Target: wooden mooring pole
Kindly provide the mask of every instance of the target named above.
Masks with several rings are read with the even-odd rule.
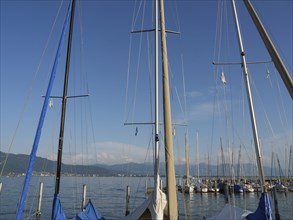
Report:
[[[278,203],[276,195],[276,189],[274,186],[273,191],[274,202],[275,212],[275,218],[276,220],[280,220],[281,219],[280,216],[278,207]]]
[[[82,198],[81,211],[83,211],[85,207],[86,197],[86,184],[83,184],[83,193]]]
[[[36,213],[36,219],[39,220],[41,219],[41,205],[42,201],[43,187],[43,182],[40,182],[39,189],[38,204],[38,205]]]
[[[130,186],[128,185],[126,189],[126,207],[125,216],[126,216],[130,213],[129,208],[130,193]]]

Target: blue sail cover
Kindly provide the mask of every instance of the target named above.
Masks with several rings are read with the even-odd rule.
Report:
[[[234,185],[233,189],[234,187],[234,192],[237,193],[242,193],[244,191],[242,186],[238,184],[234,184]]]
[[[98,212],[94,207],[90,199],[86,206],[84,211],[80,212],[77,216],[72,219],[73,220],[104,220],[104,219],[101,214],[101,213]]]
[[[52,213],[52,220],[67,220],[67,219],[64,212],[62,208],[59,194],[55,194],[54,197]]]
[[[247,220],[273,220],[272,209],[270,199],[268,193],[262,193],[257,210],[255,212],[248,215],[246,217]]]
[[[60,38],[58,47],[54,62],[53,68],[52,69],[49,83],[47,89],[46,94],[41,113],[36,133],[35,137],[30,156],[30,159],[25,178],[22,191],[18,205],[17,209],[16,218],[17,220],[21,220],[23,211],[25,201],[29,186],[30,181],[32,174],[33,168],[40,138],[42,129],[44,122],[45,117],[49,102],[50,95],[52,90],[53,84],[56,74],[58,64],[60,56],[60,52],[63,44],[65,32],[68,22],[70,16],[71,8],[71,3],[68,9],[66,18],[64,22],[62,33]]]

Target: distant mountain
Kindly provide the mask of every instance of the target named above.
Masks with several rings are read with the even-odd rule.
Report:
[[[126,164],[106,165],[102,164],[88,165],[74,165],[62,164],[62,173],[66,175],[87,175],[94,176],[92,175],[101,176],[152,176],[154,172],[154,166],[150,163],[143,164],[135,163],[124,163]],[[4,170],[3,175],[17,175],[26,173],[29,160],[29,156],[22,154],[9,154],[9,156]],[[225,174],[224,176],[231,176],[232,170],[230,164],[218,165],[220,166],[212,165],[209,166],[205,163],[199,163],[199,176],[223,176],[223,169]],[[42,173],[51,174],[55,174],[56,170],[56,161],[49,160],[41,157],[36,157],[35,163],[33,171],[36,176]],[[257,169],[255,165],[248,163],[241,166],[240,176],[257,176]],[[175,166],[176,176],[185,176],[185,164]],[[0,169],[1,171],[7,154],[0,151]],[[197,176],[197,165],[190,165],[190,176]],[[165,163],[160,163],[160,172],[161,176],[165,176]],[[269,177],[271,173],[271,169],[267,167],[264,167],[264,172],[267,177]],[[238,166],[235,164],[233,173],[236,177],[238,173]]]
[[[114,176],[118,174],[115,171],[102,167],[90,165],[74,165],[62,164],[62,173],[66,175],[83,175],[110,176]],[[26,173],[26,170],[28,166],[29,160],[29,155],[19,154],[9,154],[4,170],[3,175],[17,175]],[[51,174],[56,174],[56,161],[49,160],[41,157],[36,157],[33,172],[34,174],[38,175],[42,173]],[[0,151],[0,169],[1,171],[4,164],[7,154]]]
[[[122,175],[133,176],[149,176],[153,175],[154,171],[154,169],[153,164],[149,163],[144,164],[134,163],[126,163],[124,164],[117,164],[113,165],[97,164],[93,166],[95,166],[102,167],[113,171],[118,173]],[[162,172],[164,172],[163,168],[162,170],[161,168]],[[166,168],[164,167],[163,167],[164,169]]]
[[[149,163],[144,164],[134,163],[124,163],[126,164],[106,165],[96,164],[96,166],[100,166],[114,171],[128,175],[135,175],[152,176],[154,172],[154,168],[153,164]],[[208,164],[204,163],[199,163],[199,175],[202,176],[231,176],[232,170],[231,166],[228,164],[223,164],[225,165],[220,164],[219,166],[213,165],[208,166]],[[241,165],[240,176],[257,176],[257,169],[255,165],[250,163]],[[179,165],[175,165],[175,171],[177,176],[184,176],[186,172],[185,164],[181,164]],[[197,165],[190,165],[189,169],[191,176],[197,176],[197,169],[198,171]],[[160,167],[160,173],[163,177],[166,174],[165,169],[165,164],[161,162]],[[267,167],[264,167],[265,176],[269,176],[271,172],[271,169]],[[238,170],[238,166],[234,164],[234,169],[233,173],[237,176]],[[223,175],[223,168],[225,174]]]

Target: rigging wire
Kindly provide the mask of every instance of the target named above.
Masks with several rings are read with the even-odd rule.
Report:
[[[223,8],[222,3],[224,2],[220,1],[218,3],[217,13],[216,26],[214,44],[214,60],[219,60],[220,52],[220,45],[222,34],[222,23],[223,18],[222,13]],[[214,129],[215,123],[215,122],[216,102],[218,94],[218,80],[217,80],[219,75],[218,70],[218,68],[215,68],[214,73],[214,79],[215,85],[214,89],[213,108],[212,126],[211,143],[211,148],[210,150],[212,153],[213,149]]]
[[[184,117],[185,121],[187,117],[186,115],[187,109],[186,92],[186,88],[185,79],[185,74],[183,62],[183,55],[181,55],[182,71],[183,90],[184,104],[184,111],[182,110],[184,113]]]
[[[130,33],[129,47],[128,52],[128,63],[126,80],[125,97],[124,114],[124,121],[126,122],[128,117],[129,116],[126,116],[130,113],[129,111],[127,115],[127,113],[128,97],[129,86],[130,74],[131,55],[132,45],[132,34]]]
[[[150,106],[150,115],[151,119],[150,119],[152,123],[154,121],[153,116],[153,114],[152,113],[154,108],[153,108],[152,91],[153,91],[152,86],[151,80],[152,78],[152,70],[151,66],[152,68],[151,59],[152,61],[151,56],[151,52],[150,52],[151,50],[149,37],[149,33],[147,33],[147,46],[148,50],[147,48],[148,56],[148,70],[149,76],[148,74],[149,78],[149,90],[150,104],[149,102]]]
[[[134,28],[139,15],[140,9],[141,11],[142,4],[144,1],[143,9],[142,9],[144,12],[145,2],[144,0],[140,0],[140,3],[137,10],[136,7],[136,3],[139,1],[135,1],[134,12],[133,13],[133,17],[132,28]],[[134,13],[136,10],[137,12],[136,16],[135,17],[135,13]]]
[[[267,127],[268,132],[274,137],[275,137],[275,133],[271,124],[266,110],[265,109],[264,104],[262,100],[259,92],[256,85],[254,80],[252,74],[249,74],[250,80],[254,90],[255,90],[255,95],[263,110],[265,118],[265,123]]]
[[[129,47],[128,52],[128,57],[127,74],[126,81],[125,98],[124,115],[124,121],[126,122],[130,113],[130,108],[128,113],[127,114],[128,98],[129,85],[130,75],[131,58],[132,44],[133,40],[132,39],[132,33],[130,33]],[[136,0],[134,6],[132,15],[132,19],[131,30],[134,30],[135,25],[139,15],[140,9],[141,11],[142,0],[140,0],[140,4],[137,7],[138,1]],[[135,8],[139,7],[138,8],[138,9]],[[138,11],[137,12],[137,13],[134,12]]]
[[[274,131],[267,113],[265,109],[264,104],[262,101],[260,94],[256,87],[255,83],[252,77],[250,76],[253,87],[256,91],[256,97],[258,98],[258,102],[259,102],[265,117],[264,122],[266,126],[268,132],[268,136],[272,136],[272,138],[270,142],[272,147],[272,152],[276,151],[274,149],[275,145],[276,147],[276,143],[274,144],[272,143],[277,141],[276,139],[277,137],[275,132]],[[290,143],[290,141],[286,133],[286,129],[284,129],[285,139],[286,142],[289,143]],[[282,122],[284,121],[280,118],[281,123],[283,128],[285,128]],[[278,112],[280,117],[280,109],[281,108],[277,107]],[[271,82],[270,83],[271,85]],[[274,96],[275,98],[275,95]],[[285,161],[286,163],[286,160]]]
[[[139,36],[138,51],[137,62],[135,66],[134,89],[133,96],[131,102],[131,106],[127,112],[128,101],[129,85],[131,77],[130,74],[131,71],[130,68],[132,56],[132,48],[134,44],[132,34],[130,35],[130,39],[128,59],[127,79],[126,86],[125,111],[125,122],[129,120],[130,116],[133,123],[136,109],[136,105],[139,82],[139,80],[141,73],[142,54],[143,40],[146,39],[146,48],[147,56],[146,54],[147,62],[147,66],[146,70],[147,74],[147,78],[149,83],[150,109],[150,113],[151,121],[153,121],[153,116],[152,111],[153,113],[152,92],[152,65],[153,67],[152,58],[150,39],[150,35],[148,32],[145,39],[144,37],[144,33],[141,32]],[[133,30],[137,22],[139,16],[141,16],[140,30],[144,30],[143,29],[145,25],[146,5],[147,1],[140,1],[140,3],[135,5],[133,15],[133,20],[131,29]],[[151,126],[151,137],[146,156],[145,160],[151,156],[148,156],[150,152],[150,143],[154,142],[153,137],[153,126]],[[128,146],[128,155],[130,155],[132,146],[130,143]],[[129,168],[130,170],[129,164],[127,169],[128,169],[127,173],[130,173]],[[137,135],[138,128],[137,126],[135,136]],[[132,137],[133,140],[133,136]]]
[[[172,1],[168,2],[168,3],[173,4],[173,7],[171,6],[169,6],[168,10],[165,11],[169,11],[171,15],[172,19],[168,19],[171,21],[169,23],[175,24],[176,31],[177,29],[179,33],[180,32],[182,31],[180,31],[181,29],[179,16],[178,9],[178,4],[177,0]],[[168,7],[167,3],[166,5],[166,7]]]
[[[96,139],[94,130],[92,108],[91,102],[91,98],[87,97],[86,99],[81,99],[80,104],[81,102],[80,109],[80,120],[79,125],[80,123],[81,141],[80,139],[82,165],[87,165],[88,162],[85,164],[85,161],[90,161],[92,159],[96,160],[95,161],[98,165],[98,158]],[[79,29],[79,34],[80,48],[79,46],[81,56],[79,62],[80,64],[79,69],[80,75],[80,80],[76,80],[81,84],[80,92],[86,91],[87,94],[89,94],[88,72],[85,68],[85,56],[83,23],[81,6],[79,2],[78,3]],[[94,154],[93,159],[89,153],[89,136],[83,134],[89,134],[89,129],[91,132],[91,134],[94,145],[93,150],[94,148]],[[74,124],[75,122],[74,131],[74,144],[75,154],[77,154],[77,141],[76,136],[77,138],[76,131],[76,107],[74,107]],[[97,192],[98,196],[103,198],[103,194],[102,190],[91,190],[91,185],[88,178],[84,178],[84,180],[88,186],[88,192]],[[98,180],[98,185],[101,186],[100,178]],[[87,177],[88,172],[87,168],[85,172]],[[76,106],[76,103],[74,99],[74,106]],[[76,157],[75,160],[76,162]],[[77,185],[77,180],[76,183]],[[102,187],[97,187],[100,188]]]
[[[49,43],[51,38],[51,36],[55,27],[55,26],[57,19],[59,16],[60,11],[63,4],[63,0],[60,3],[59,8],[57,12],[53,23],[48,37],[44,48],[38,65],[37,67],[32,81],[27,92],[24,105],[21,112],[16,128],[13,134],[12,139],[9,145],[7,153],[5,158],[3,164],[0,174],[0,178],[2,177],[4,170],[5,167],[10,153],[20,125],[23,120],[25,111],[26,111],[28,104],[28,100],[30,99],[32,92],[32,90],[35,84],[37,78],[39,74],[39,70],[41,65],[43,61],[43,58],[47,49]]]
[[[278,99],[280,103],[280,105],[277,105],[277,106],[282,109],[279,109],[279,114],[280,120],[282,124],[283,128],[287,128],[289,127],[288,120],[286,115],[287,115],[285,111],[284,98],[281,92],[279,81],[279,80],[276,68],[274,68],[274,74],[275,78],[274,82],[276,83],[277,87],[277,91],[278,97],[275,97],[276,102]],[[271,78],[269,77],[270,82],[271,86],[273,85],[271,81]],[[274,94],[275,96],[275,93]]]
[[[129,39],[128,57],[127,72],[126,82],[125,95],[124,116],[124,122],[126,122],[131,111],[131,109],[130,107],[128,112],[127,113],[128,99],[129,86],[130,76],[130,70],[131,62],[132,54],[131,56],[133,38],[131,33],[130,32]],[[137,6],[137,2],[139,2],[136,0],[134,6],[132,15],[132,19],[131,30],[133,30],[135,25],[138,14],[140,10],[137,10],[136,10]],[[125,150],[124,146],[122,149],[123,153],[122,151],[123,158],[128,158],[126,152],[124,152]],[[128,175],[130,171],[130,164],[128,164],[126,168],[126,174]],[[128,144],[128,145],[127,149],[129,154],[131,151],[131,144]],[[126,185],[123,183],[125,179],[123,177],[122,181],[122,185]],[[142,3],[140,0],[140,5],[137,7],[140,8]],[[131,142],[133,141],[128,142],[130,143]],[[137,15],[136,12],[136,11],[137,11]]]
[[[218,15],[217,19],[219,22],[219,24],[217,20],[217,26],[215,43],[218,37],[218,42],[216,43],[214,55],[215,59],[219,60],[225,58],[223,59],[227,59],[229,56],[230,52],[230,48],[229,29],[229,22],[227,8],[227,2],[225,1],[220,1],[218,5]],[[227,105],[226,90],[227,86],[224,85],[220,87],[217,83],[219,78],[219,69],[216,69],[215,80],[216,84],[216,88],[218,91],[215,98],[220,97],[220,89],[224,91],[224,103],[225,117],[227,121]],[[223,54],[222,52],[223,46],[226,48],[227,54]],[[218,99],[218,110],[220,113],[220,104]],[[229,88],[231,91],[231,83],[229,83]],[[222,66],[221,71],[224,72],[224,68]],[[226,127],[226,132],[228,132],[228,127]],[[227,78],[230,75],[226,74]],[[228,125],[228,123],[226,120],[226,124]],[[228,81],[232,81],[230,80],[228,79]]]
[[[142,178],[139,178],[139,179],[136,190],[134,194],[133,207],[132,206],[133,210],[135,207],[137,197],[138,198],[139,198],[138,194],[142,180]],[[147,152],[144,159],[143,164],[146,164],[147,159],[150,152],[151,146],[153,142],[153,136],[155,135],[151,135],[149,139],[147,150]],[[150,176],[147,173],[146,177]],[[153,130],[152,128],[152,132],[153,134]],[[146,167],[145,165],[145,169],[147,169]]]
[[[132,120],[130,121],[133,121],[134,114],[136,105],[136,101],[137,91],[138,83],[140,68],[141,53],[142,49],[142,45],[143,33],[140,33],[139,49],[138,56],[138,61],[136,70],[135,85],[134,94],[132,104],[133,108],[132,109]],[[144,4],[142,15],[141,29],[143,29],[144,25],[145,11],[145,5],[147,4]]]

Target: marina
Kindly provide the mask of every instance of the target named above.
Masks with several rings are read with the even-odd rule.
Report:
[[[45,26],[37,20],[45,5],[30,3],[38,10],[33,10],[34,28],[39,27],[42,41],[48,35],[41,57],[38,46],[31,44],[31,48],[24,49],[27,45],[23,44],[20,53],[34,48],[35,56],[40,58],[38,65],[33,58],[26,60],[37,67],[28,87],[22,109],[17,107],[8,108],[10,97],[23,92],[26,75],[19,75],[15,83],[21,85],[23,90],[12,90],[1,82],[1,87],[6,93],[0,97],[7,104],[3,107],[7,128],[1,123],[0,219],[50,219],[54,220],[117,219],[132,220],[136,219],[171,220],[183,219],[232,220],[240,219],[257,220],[290,219],[292,215],[293,178],[292,117],[292,102],[293,94],[292,63],[285,56],[293,57],[289,49],[284,56],[273,42],[267,25],[263,25],[260,12],[253,7],[261,3],[248,0],[204,2],[217,12],[198,26],[206,31],[200,32],[188,28],[191,20],[184,12],[194,13],[184,4],[164,0],[125,2],[109,2],[69,0],[43,3],[53,8],[45,12],[50,19]],[[4,14],[5,44],[12,48],[14,44],[9,39],[15,19],[8,22],[11,13]],[[8,59],[10,50],[5,48],[1,62],[5,63],[1,75],[13,80],[11,76],[13,67]],[[97,4],[104,17],[108,15],[103,9],[115,8],[117,15],[107,19],[99,16],[99,26],[93,26],[93,17],[97,18]],[[132,21],[129,12],[119,27],[116,20],[131,4],[133,8]],[[129,35],[128,50],[125,35],[113,35],[114,29],[108,22]],[[208,24],[215,23],[214,45],[210,47],[211,36]],[[192,50],[189,41],[195,37],[196,45],[202,49]],[[281,35],[288,45],[292,45],[291,37]],[[187,5],[200,7],[201,2],[189,1]],[[199,60],[203,58],[209,61],[212,70],[205,69],[208,63]],[[6,2],[0,3],[8,9],[15,5]],[[287,24],[292,35],[292,18]],[[11,154],[16,148],[25,154]],[[19,118],[13,116],[12,110],[19,111]],[[182,25],[178,11],[185,17]],[[204,32],[210,37],[198,39]],[[121,90],[125,91],[124,104],[122,98]],[[132,24],[130,28],[126,28],[126,21]],[[125,75],[119,74],[123,65]],[[286,12],[292,17],[292,9]],[[124,106],[124,118],[120,115]],[[201,16],[206,14],[197,9]],[[293,2],[283,2],[283,6]],[[27,13],[21,9],[17,13]]]
[[[61,186],[64,193],[62,196],[65,200],[64,209],[70,215],[67,217],[74,217],[75,213],[80,209],[82,194],[82,184],[86,178],[91,187],[88,190],[88,194],[91,195],[92,201],[96,208],[103,211],[103,216],[107,219],[121,219],[125,212],[125,188],[123,187],[127,182],[131,187],[130,210],[132,210],[139,205],[145,198],[145,187],[144,178],[132,177],[92,177],[88,178],[84,177],[64,177],[64,182]],[[210,217],[218,213],[225,206],[225,197],[223,193],[189,193],[191,194],[178,193],[179,215],[180,219],[197,219],[202,220],[204,216]],[[8,178],[3,178],[3,183],[6,190],[1,193],[1,207],[0,211],[1,219],[9,220],[15,218],[15,201],[18,197],[19,187],[23,180],[23,177],[10,177]],[[32,184],[37,185],[41,179],[44,183],[44,187],[42,207],[41,211],[43,219],[48,219],[51,215],[50,209],[52,204],[51,195],[54,189],[54,177],[33,177]],[[240,207],[244,207],[251,210],[257,205],[260,194],[255,193],[235,194],[230,194],[229,199],[232,203]],[[288,220],[292,219],[292,212],[288,209],[292,207],[293,199],[293,192],[289,193],[277,193],[279,209],[281,219]],[[35,214],[37,206],[37,202],[35,199],[28,209],[26,216],[30,216],[30,219],[35,219]],[[28,198],[30,201],[34,195]],[[140,182],[140,187],[136,187]],[[3,197],[10,199],[5,199],[5,204]],[[115,206],[115,211],[112,210]]]

